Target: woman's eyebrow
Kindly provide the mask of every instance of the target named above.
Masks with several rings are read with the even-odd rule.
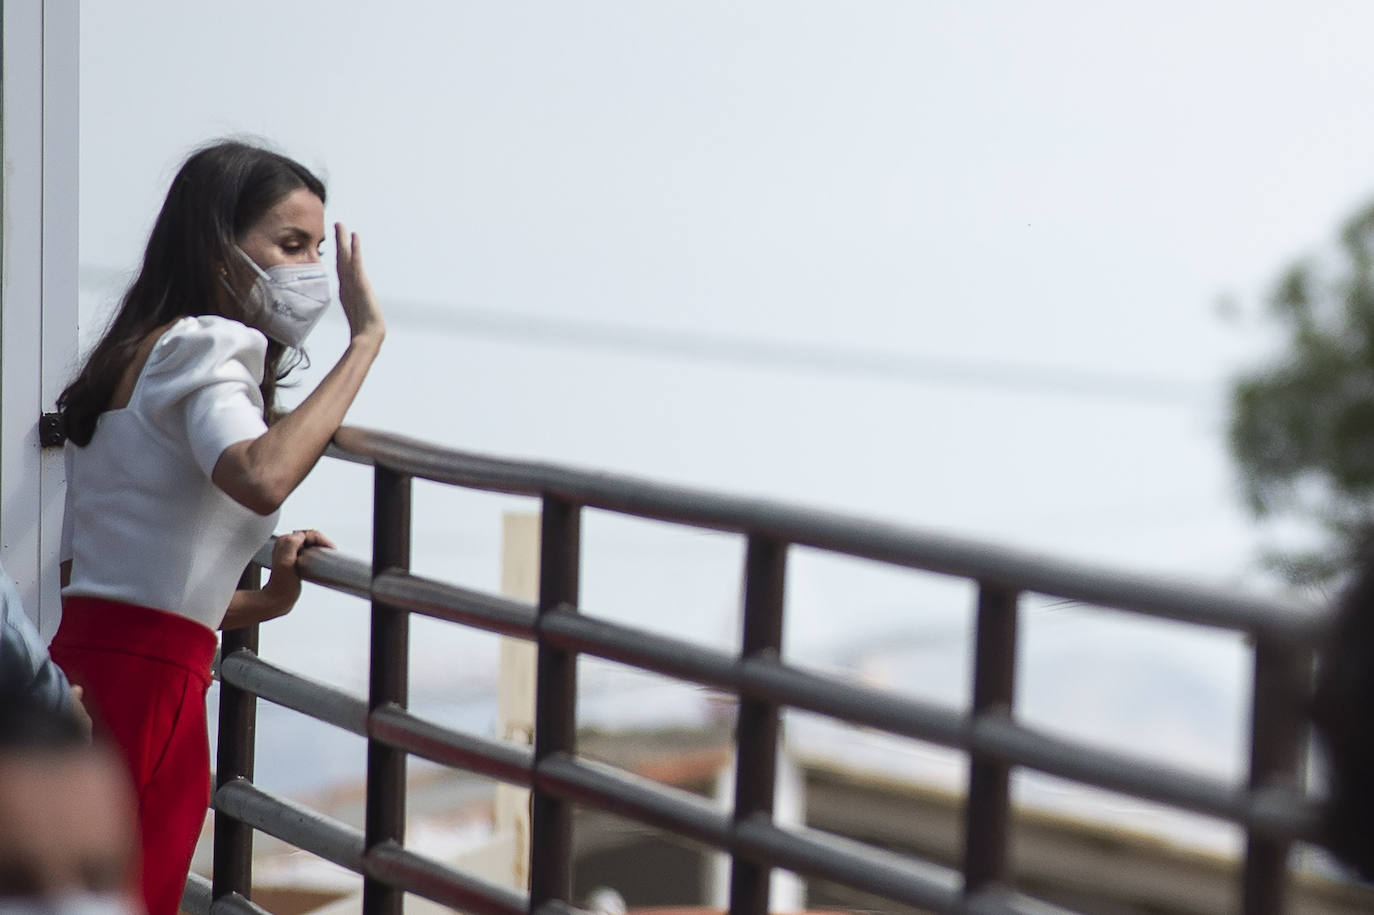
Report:
[[[279,237],[293,237],[302,241],[309,242],[318,237],[302,227],[288,225],[282,227],[279,231]],[[323,243],[325,236],[321,235],[316,243]]]

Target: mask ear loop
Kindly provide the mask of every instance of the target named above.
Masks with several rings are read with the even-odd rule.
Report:
[[[227,293],[232,301],[237,302],[242,305],[238,295],[230,283],[227,275],[227,271],[221,269],[217,277],[220,283]]]
[[[251,316],[257,311],[250,302],[246,302],[233,287],[229,280],[229,271],[225,266],[221,266],[219,272],[219,280],[221,284],[229,294],[231,300],[236,303],[242,309],[245,316]],[[246,263],[261,279],[270,283],[270,276],[246,253],[237,244],[232,247]]]
[[[271,278],[269,274],[264,270],[246,253],[239,246],[235,245],[234,249],[252,269],[263,279],[270,282]]]

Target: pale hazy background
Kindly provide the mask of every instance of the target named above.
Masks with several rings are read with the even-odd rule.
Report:
[[[1240,509],[1224,448],[1225,380],[1269,345],[1256,305],[1283,263],[1326,242],[1338,220],[1374,193],[1373,7],[1333,2],[1092,3],[710,2],[202,4],[130,1],[82,4],[81,225],[84,335],[90,335],[134,266],[170,176],[191,147],[217,135],[260,135],[322,173],[330,185],[329,215],[360,231],[393,331],[350,420],[475,450],[572,463],[850,511],[1090,561],[1265,590],[1253,561],[1260,539]],[[1243,753],[1246,654],[1238,641],[1033,603],[1023,635],[1024,714],[1047,727],[1236,775]],[[790,655],[940,701],[966,702],[968,588],[804,554],[792,564]],[[735,540],[594,516],[587,521],[584,602],[593,611],[718,646],[734,642],[740,547]],[[497,586],[499,511],[530,504],[420,489],[416,568],[487,588]],[[313,594],[297,614],[264,630],[265,653],[355,689],[364,683],[365,611],[354,602]],[[495,642],[416,627],[417,692],[464,697],[474,728],[488,721]],[[367,474],[327,465],[289,503],[281,527],[322,526],[353,553],[367,552]],[[587,663],[584,716],[618,722],[691,718],[702,697],[627,702],[624,671]],[[343,347],[344,324],[326,322],[309,344],[316,378]]]

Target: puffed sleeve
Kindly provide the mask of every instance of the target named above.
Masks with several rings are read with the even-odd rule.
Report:
[[[224,449],[235,443],[256,438],[266,431],[260,388],[265,363],[266,339],[261,333],[238,322],[214,315],[182,319],[162,336],[149,357],[140,382],[139,398],[148,417],[174,438],[185,436],[195,461],[209,478]]]

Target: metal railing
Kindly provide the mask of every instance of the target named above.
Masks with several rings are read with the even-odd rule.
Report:
[[[1022,767],[1238,824],[1247,836],[1240,891],[1246,915],[1275,915],[1284,911],[1290,844],[1316,838],[1317,810],[1300,783],[1312,650],[1326,627],[1326,616],[1277,603],[1073,566],[1036,556],[866,520],[549,465],[471,455],[386,433],[346,427],[336,437],[333,456],[375,467],[373,553],[370,563],[319,549],[302,558],[303,578],[371,601],[371,674],[367,701],[274,666],[256,657],[256,630],[226,633],[222,649],[213,884],[191,883],[186,904],[195,912],[250,912],[252,833],[257,829],[363,875],[365,914],[398,913],[406,891],[469,912],[504,914],[570,912],[572,808],[581,805],[620,815],[727,852],[731,857],[730,907],[738,915],[766,913],[770,870],[782,868],[935,912],[984,914],[1062,911],[1014,891],[1008,858],[1011,772]],[[1019,595],[1034,593],[1250,635],[1254,673],[1249,778],[1243,786],[1048,735],[1017,721],[1014,692]],[[794,545],[972,580],[978,587],[972,708],[966,713],[799,669],[781,660],[786,562]],[[807,829],[781,827],[772,818],[780,709],[799,709],[966,752],[970,763],[962,872]],[[584,507],[737,534],[747,538],[742,651],[725,653],[582,615],[578,610],[581,518]],[[578,656],[589,655],[731,693],[739,700],[734,805],[727,813],[696,796],[578,757],[574,731]],[[411,714],[407,707],[408,619],[415,613],[537,643],[536,719],[533,749],[456,732]],[[409,573],[412,479],[535,498],[542,500],[539,599],[534,606]],[[529,894],[490,884],[413,852],[404,844],[407,754],[533,789]],[[361,832],[253,785],[254,697],[264,698],[368,739],[365,829]]]

